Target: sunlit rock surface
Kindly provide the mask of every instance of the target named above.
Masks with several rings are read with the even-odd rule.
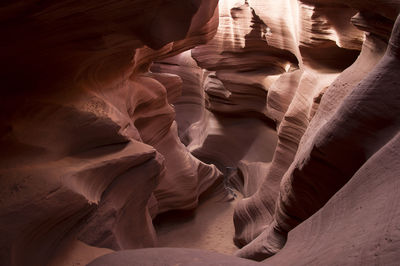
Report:
[[[220,24],[216,35],[207,45],[199,46],[192,50],[192,55],[200,67],[208,70],[203,86],[206,93],[207,108],[213,111],[227,113],[240,113],[253,112],[262,116],[266,116],[266,98],[268,89],[277,78],[291,67],[296,68],[299,63],[297,55],[299,51],[294,38],[284,38],[294,33],[290,23],[283,20],[283,14],[288,11],[286,6],[291,6],[286,2],[282,9],[270,13],[280,18],[278,22],[268,17],[260,17],[260,13],[249,2],[239,1],[220,1]],[[267,1],[263,7],[275,6]],[[276,29],[282,34],[275,33]]]
[[[355,63],[339,75],[335,81],[326,89],[323,98],[314,94],[314,99],[322,102],[316,111],[311,109],[309,114],[314,114],[310,124],[306,123],[296,142],[297,148],[290,158],[286,157],[285,166],[280,173],[279,195],[274,189],[266,190],[261,189],[252,197],[244,201],[237,210],[236,220],[238,225],[237,236],[239,244],[251,240],[252,242],[239,251],[237,255],[258,260],[271,256],[280,250],[286,242],[286,233],[309,217],[324,205],[354,174],[364,163],[399,131],[398,106],[399,100],[397,96],[398,81],[396,77],[397,61],[390,51],[399,47],[392,41],[392,47],[382,59],[386,46],[382,38],[371,33],[367,33],[361,54]],[[277,172],[270,171],[264,180],[270,188],[273,182],[266,182]],[[307,74],[307,66],[315,68],[310,58],[303,59]],[[270,216],[265,215],[266,211],[258,211],[260,205],[268,209]],[[378,239],[371,238],[369,245]],[[257,230],[264,223],[265,229]],[[246,221],[254,221],[252,227]],[[279,154],[275,153],[274,159],[278,159]],[[397,38],[393,32],[392,40]],[[310,53],[303,53],[308,58]],[[285,151],[284,156],[291,154]],[[280,130],[284,125],[282,121]],[[331,260],[336,261],[332,255]],[[276,193],[271,198],[271,193]],[[265,225],[265,220],[270,221]],[[254,239],[257,234],[261,235]]]
[[[88,252],[83,264],[103,254],[126,249],[139,249],[117,252],[95,260],[90,265],[132,264],[151,265],[179,264],[218,265],[395,265],[398,260],[400,215],[398,201],[400,108],[399,88],[400,52],[399,21],[391,32],[400,9],[400,2],[388,0],[228,0],[130,1],[45,2],[33,0],[21,2],[8,1],[0,6],[1,59],[0,134],[0,265],[75,265],[73,258]],[[235,228],[234,243],[240,248],[233,257],[186,249],[141,249],[157,246],[157,235],[151,222],[157,215],[173,210],[193,210],[198,206],[199,198],[217,194],[222,198],[234,199],[241,192],[233,214]]]

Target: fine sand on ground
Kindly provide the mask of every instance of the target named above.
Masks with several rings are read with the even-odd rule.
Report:
[[[215,195],[207,199],[201,201],[197,209],[192,212],[172,212],[162,215],[155,220],[155,225],[158,237],[158,247],[174,247],[191,248],[208,250],[226,254],[232,254],[238,249],[232,241],[234,234],[233,215],[234,207],[241,196],[236,192],[237,198],[230,200],[224,199],[219,195]]]
[[[220,194],[215,194],[206,199],[200,201],[198,208],[192,211],[178,212],[176,211],[163,214],[156,218],[155,225],[158,236],[158,247],[173,247],[192,248],[208,250],[226,254],[233,254],[237,249],[232,240],[234,233],[234,229],[232,217],[235,204],[240,199],[241,195],[236,192],[237,198],[229,201]],[[80,241],[76,240],[72,242],[69,242],[68,246],[63,247],[59,254],[53,254],[56,258],[49,263],[49,266],[83,266],[98,257],[113,252],[109,249],[97,248],[89,246]]]

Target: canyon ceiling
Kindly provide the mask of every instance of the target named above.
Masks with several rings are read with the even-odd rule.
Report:
[[[66,246],[75,241],[101,252],[90,257],[91,266],[118,265],[396,265],[400,259],[400,17],[400,0],[98,0],[72,1],[27,0],[0,2],[0,81],[0,265],[54,265],[66,256]],[[236,193],[243,195],[236,204],[232,217],[235,229],[232,239],[239,248],[235,254],[225,255],[199,250],[179,248],[157,248],[157,234],[153,225],[154,218],[171,211],[196,209],[201,199],[217,192],[229,197]]]

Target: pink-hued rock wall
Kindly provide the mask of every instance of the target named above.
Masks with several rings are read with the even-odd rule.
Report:
[[[349,134],[342,147],[334,137],[350,123],[355,127],[367,127],[354,123],[358,118],[346,119],[334,129],[335,113],[357,87],[379,63],[384,55],[396,15],[391,8],[398,9],[398,5],[388,1],[377,9],[363,9],[357,1],[346,3],[338,1],[283,1],[279,3],[264,1],[220,1],[220,26],[213,40],[192,50],[192,56],[203,70],[203,83],[199,82],[204,91],[206,112],[198,109],[201,114],[195,123],[191,122],[181,135],[193,154],[204,160],[214,162],[222,169],[226,167],[238,167],[234,182],[246,198],[237,205],[234,216],[236,230],[235,243],[243,248],[237,252],[238,256],[259,260],[264,259],[278,252],[286,242],[287,233],[322,207],[351,177],[367,158],[374,153],[369,146],[377,146],[362,139],[362,130]],[[236,146],[234,142],[241,138],[230,131],[226,131],[222,121],[229,121],[228,116],[249,120],[255,118],[275,122],[278,140],[273,152],[273,157],[268,160],[259,159],[268,157],[266,149],[250,149],[243,153],[243,147],[248,146],[245,141]],[[395,105],[400,104],[393,91],[387,95],[392,95],[390,102],[384,104],[393,116],[383,127],[382,131],[399,130]],[[319,150],[327,137],[332,143],[331,153]],[[384,144],[387,140],[385,132],[380,137],[378,129],[374,129],[372,135]],[[345,174],[338,161],[343,159],[353,171]],[[219,117],[218,121],[210,120],[208,110]],[[316,142],[324,125],[327,132]],[[265,132],[264,128],[251,127],[254,131]],[[388,79],[394,79],[393,88],[397,88],[395,74]],[[229,149],[224,141],[234,135],[234,140],[228,140]],[[352,154],[351,158],[344,157],[343,153]],[[244,124],[237,124],[239,133]],[[367,149],[371,154],[367,156],[363,149]],[[373,125],[372,119],[364,123]],[[360,134],[359,139],[350,134]],[[290,19],[281,20],[291,14]],[[352,101],[349,106],[357,106]]]
[[[158,239],[152,221],[157,215],[172,210],[193,210],[198,204],[199,197],[212,189],[225,193],[235,187],[244,197],[236,205],[233,217],[235,228],[234,242],[240,248],[235,255],[270,265],[394,265],[398,261],[400,214],[398,200],[400,109],[400,20],[400,1],[378,0],[213,0],[55,1],[19,1],[0,4],[0,75],[2,83],[0,101],[0,265],[45,265],[62,260],[65,246],[78,240],[94,248],[106,248],[112,251],[155,247]],[[154,265],[173,263],[191,263],[217,265],[252,265],[257,263],[235,257],[182,249],[144,249],[118,252],[94,261],[92,265],[120,264],[140,261]]]
[[[302,83],[308,81],[306,92],[310,93],[312,84],[317,87],[316,93],[302,97],[302,104],[296,104],[296,95],[284,116],[296,120],[297,138],[293,138],[296,131],[284,131],[286,125],[285,117],[278,128],[278,136],[286,136],[278,144],[270,170],[265,176],[263,186],[251,197],[244,200],[236,210],[235,221],[237,226],[236,239],[239,245],[250,243],[237,252],[238,256],[259,260],[272,256],[284,246],[288,232],[308,218],[323,206],[356,172],[367,160],[393,137],[400,130],[398,117],[399,113],[398,84],[396,76],[397,63],[391,52],[397,43],[393,40],[383,58],[391,28],[382,23],[378,30],[374,30],[377,21],[382,14],[370,15],[361,12],[352,20],[355,26],[367,31],[364,40],[361,53],[355,62],[334,79],[322,85],[306,76],[312,68],[321,74],[321,56],[314,57],[313,53],[319,50],[321,38],[315,37],[318,41],[307,45],[316,47],[311,50],[304,50],[304,41],[300,41],[300,50],[303,57],[304,71],[297,90],[301,93]],[[312,109],[304,110],[304,119],[298,111],[290,116],[291,108],[302,108],[306,106]],[[345,48],[352,45],[343,45],[344,38],[339,37],[335,43]],[[304,104],[307,99],[321,104],[316,109],[311,102]],[[280,151],[280,147],[287,147],[290,142],[293,151],[287,150]],[[289,265],[291,260],[282,255],[280,262],[284,261]],[[371,245],[380,237],[376,237],[364,246]],[[372,261],[371,257],[356,262],[360,264],[364,261]],[[331,263],[335,263],[335,256],[330,256]],[[392,35],[392,40],[397,39],[395,30]],[[307,265],[311,260],[297,263]],[[319,14],[313,18],[322,18]],[[323,82],[321,76],[316,79]],[[342,246],[339,242],[335,246]],[[328,9],[325,5],[322,10]],[[291,137],[289,143],[287,136]],[[372,16],[371,20],[365,19]],[[330,263],[328,258],[325,263]],[[315,8],[315,12],[321,9]]]
[[[168,91],[180,91],[182,81],[176,76],[155,76],[147,70],[154,59],[168,57],[206,42],[214,35],[218,25],[217,1],[138,1],[60,1],[56,2],[44,1],[7,2],[1,5],[1,77],[3,81],[0,99],[1,110],[0,195],[1,265],[45,265],[66,242],[77,239],[93,246],[110,248],[114,250],[155,246],[156,237],[151,218],[170,209],[187,209],[196,207],[198,196],[222,176],[215,166],[202,163],[191,155],[179,140],[173,109],[169,103]]]

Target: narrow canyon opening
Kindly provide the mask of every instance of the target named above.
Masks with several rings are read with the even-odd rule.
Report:
[[[51,1],[31,0],[27,1],[6,1],[0,5],[0,72],[2,84],[0,104],[0,265],[10,266],[211,265],[396,265],[400,258],[400,153],[400,0],[123,0]]]

